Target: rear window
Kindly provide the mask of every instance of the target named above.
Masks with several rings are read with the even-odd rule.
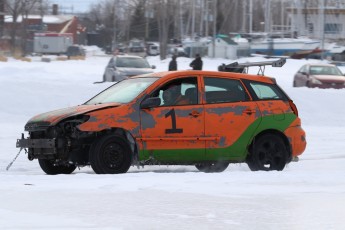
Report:
[[[250,82],[249,84],[251,88],[252,88],[254,92],[256,97],[260,100],[267,100],[276,99],[285,100],[287,99],[283,92],[279,89],[277,85],[266,84],[258,82]]]
[[[220,103],[237,102],[246,100],[246,95],[243,87],[240,81],[231,79],[219,78],[206,77],[204,78],[205,90],[205,96],[206,102],[207,104]]]
[[[116,59],[116,65],[117,67],[132,68],[150,68],[150,66],[148,62],[144,59],[140,58],[124,57],[119,57],[117,58]]]

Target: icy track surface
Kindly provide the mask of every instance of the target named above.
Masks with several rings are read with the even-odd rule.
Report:
[[[295,72],[306,62],[320,62],[316,60],[288,60],[283,68],[266,68],[266,75],[275,77],[280,85],[296,103],[302,120],[302,125],[307,134],[307,148],[299,162],[290,163],[283,172],[251,172],[246,164],[231,164],[225,172],[209,174],[198,172],[193,166],[154,166],[137,169],[133,166],[127,174],[117,175],[97,175],[88,167],[77,170],[71,175],[47,176],[40,168],[37,161],[29,161],[24,153],[20,155],[9,171],[5,169],[17,153],[15,142],[20,136],[28,119],[36,114],[60,108],[81,104],[100,91],[111,85],[111,83],[92,84],[101,80],[104,69],[110,57],[89,55],[85,61],[53,61],[49,63],[40,62],[38,57],[30,63],[10,59],[7,63],[0,62],[0,94],[1,98],[0,121],[0,229],[169,229],[284,229],[288,230],[311,229],[344,229],[345,195],[345,90],[292,88],[292,79]],[[204,58],[204,70],[217,70],[217,66],[222,63],[230,63],[230,60]],[[156,71],[166,71],[170,58],[162,61],[157,57],[149,57],[149,63],[157,66]],[[191,59],[178,57],[178,69],[187,69]],[[258,58],[244,58],[238,62],[267,60]],[[256,73],[255,67],[250,73]]]

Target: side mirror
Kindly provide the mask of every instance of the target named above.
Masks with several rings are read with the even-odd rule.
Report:
[[[154,65],[151,66],[152,69],[156,69],[156,66]]]
[[[139,108],[143,109],[147,109],[157,107],[161,104],[161,99],[158,97],[151,97],[153,98],[148,98],[143,101],[142,100],[141,107]]]
[[[307,73],[305,72],[299,72],[303,75],[307,75]]]

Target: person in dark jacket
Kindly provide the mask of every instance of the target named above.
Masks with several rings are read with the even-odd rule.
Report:
[[[192,69],[195,70],[202,70],[203,62],[201,59],[200,55],[198,54],[196,54],[196,56],[194,60],[190,63],[190,67],[194,68]]]
[[[169,69],[167,70],[172,71],[176,71],[177,69],[177,65],[176,56],[174,55],[173,54],[172,59],[169,64]]]

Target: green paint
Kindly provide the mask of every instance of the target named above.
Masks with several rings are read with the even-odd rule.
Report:
[[[167,162],[186,163],[190,162],[192,163],[198,161],[214,161],[219,160],[240,161],[244,161],[246,157],[247,153],[247,147],[251,142],[254,137],[260,133],[266,130],[275,130],[283,132],[287,129],[296,118],[296,114],[290,113],[285,115],[285,119],[281,120],[281,116],[274,115],[270,115],[258,118],[254,121],[238,139],[233,145],[224,148],[208,149],[179,149],[157,150],[141,150],[139,153],[139,160],[141,161],[146,160],[152,157],[156,160],[162,162],[162,163]]]

